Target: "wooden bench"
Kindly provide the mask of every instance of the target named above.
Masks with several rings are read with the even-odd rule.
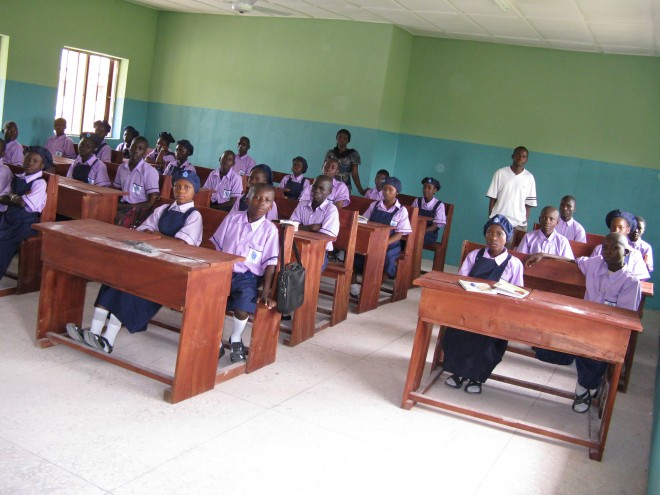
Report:
[[[445,264],[451,230],[454,210],[454,205],[450,203],[444,203],[445,207],[446,221],[440,241],[429,245],[424,245],[423,248],[434,252],[432,270],[437,271],[444,271]],[[413,278],[417,278],[420,274],[420,270],[416,273],[413,273]],[[424,218],[426,220],[428,218],[420,216],[420,218]],[[427,228],[425,224],[424,229]]]

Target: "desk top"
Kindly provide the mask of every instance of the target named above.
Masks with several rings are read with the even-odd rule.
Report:
[[[88,191],[96,193],[109,195],[124,196],[130,194],[124,191],[108,187],[100,186],[91,184],[74,179],[65,177],[60,177],[59,182],[60,185],[64,185],[81,190]]]

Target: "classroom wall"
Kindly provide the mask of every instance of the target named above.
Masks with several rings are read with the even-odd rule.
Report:
[[[117,104],[123,111],[123,119],[112,133],[115,138],[121,137],[121,128],[129,122],[141,130],[146,126],[149,88],[158,18],[158,11],[119,0],[68,0],[64,3],[39,0],[24,0],[18,1],[0,0],[0,33],[9,37],[9,44],[2,121],[13,120],[19,124],[19,140],[23,145],[42,144],[51,133],[56,104],[61,50],[65,46],[93,51],[130,60],[125,96]],[[113,139],[110,144],[117,144],[121,139]]]

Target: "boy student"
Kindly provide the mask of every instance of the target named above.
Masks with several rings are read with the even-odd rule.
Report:
[[[279,252],[279,238],[278,231],[274,224],[265,218],[274,203],[275,193],[271,184],[259,183],[250,187],[247,198],[248,207],[246,211],[231,212],[222,222],[211,239],[217,250],[244,257],[246,261],[234,264],[230,293],[227,302],[227,311],[234,311],[232,332],[230,338],[230,360],[234,362],[245,360],[247,352],[242,342],[242,334],[246,326],[249,314],[255,312],[257,299],[271,309],[275,307],[275,302],[269,297]],[[263,277],[263,287],[260,298],[258,296],[258,284]],[[220,357],[224,356],[224,347],[220,347]]]
[[[145,331],[148,323],[162,306],[157,303],[104,285],[100,288],[95,304],[95,309],[90,329],[83,330],[72,323],[67,323],[66,327],[67,333],[72,339],[90,346],[109,354],[113,351],[115,340],[122,326],[125,326],[130,333]],[[173,187],[176,203],[158,207],[137,229],[138,231],[157,232],[194,246],[200,246],[203,231],[201,214],[195,210],[193,199],[200,186],[200,179],[194,172],[183,172],[177,179]],[[105,333],[101,334],[106,326]]]
[[[350,204],[350,193],[346,184],[336,179],[336,175],[339,168],[339,164],[338,160],[334,158],[330,158],[323,163],[323,174],[331,179],[332,179],[332,190],[328,199],[334,203],[337,208],[341,208]],[[311,201],[311,189],[301,194],[300,200]]]
[[[247,153],[250,148],[250,139],[243,135],[239,140],[237,146],[238,153],[235,158],[234,171],[240,176],[248,176],[257,162],[250,156]]]
[[[636,311],[641,299],[641,285],[639,279],[630,272],[625,262],[625,257],[632,251],[625,236],[618,233],[609,233],[605,238],[602,245],[601,254],[591,257],[580,257],[576,261],[542,253],[534,255],[527,259],[525,266],[530,267],[545,257],[553,257],[576,263],[581,272],[585,275],[586,291],[584,299],[609,305]],[[601,379],[607,368],[607,363],[583,357],[537,348],[535,357],[548,363],[568,365],[575,359],[577,371],[577,380],[574,400],[572,406],[573,412],[586,413],[589,409],[593,398],[597,396]]]
[[[444,204],[433,196],[441,189],[440,182],[434,178],[430,177],[425,177],[421,182],[423,186],[423,196],[414,200],[412,207],[418,207],[420,215],[428,218],[423,243],[425,245],[431,245],[438,241],[438,230],[446,225],[446,216]]]
[[[606,216],[605,222],[611,233],[619,233],[623,235],[627,238],[629,234],[637,229],[637,222],[635,216],[631,213],[616,209],[609,212]],[[629,271],[643,281],[649,279],[650,275],[641,253],[636,249],[631,249],[625,256],[624,261]],[[591,255],[593,257],[601,255],[602,251],[602,246],[596,246]]]
[[[489,199],[488,216],[492,217],[497,214],[504,215],[515,229],[525,231],[527,230],[527,223],[531,208],[537,206],[536,189],[534,176],[524,168],[528,160],[528,150],[522,146],[515,148],[512,157],[512,165],[498,169],[493,176],[486,195]]]
[[[211,172],[206,181],[204,187],[213,191],[211,198],[211,207],[222,210],[229,211],[233,206],[237,198],[241,196],[243,189],[242,179],[233,171],[235,156],[234,152],[230,150],[226,150],[219,159],[220,164],[218,169]]]
[[[560,202],[559,212],[560,216],[556,229],[557,232],[561,234],[569,240],[586,243],[586,232],[582,225],[577,222],[573,217],[576,210],[576,201],[573,196],[567,195],[562,198]]]
[[[559,214],[558,210],[552,206],[547,206],[542,209],[539,219],[540,229],[526,233],[516,251],[527,254],[544,253],[557,255],[571,259],[574,259],[573,252],[567,239],[556,231]]]
[[[67,121],[63,118],[58,118],[54,120],[54,129],[55,135],[48,138],[44,147],[48,149],[52,156],[58,156],[68,158],[75,158],[76,155],[73,141],[64,132],[67,127]]]
[[[401,252],[400,241],[403,235],[408,234],[412,232],[407,209],[400,204],[396,198],[402,187],[399,178],[390,176],[386,179],[382,189],[383,200],[371,204],[364,213],[365,217],[374,222],[392,226],[385,258],[383,278],[387,277],[394,278],[397,267],[396,263]],[[363,272],[364,266],[364,255],[355,255],[354,268],[350,290],[351,297],[359,298],[361,287],[357,282],[357,274]]]
[[[653,272],[653,257],[652,246],[641,238],[645,231],[646,227],[646,220],[640,216],[636,216],[637,228],[633,230],[631,229],[629,236],[630,245],[641,253],[647,267],[649,273]]]
[[[93,153],[97,147],[100,140],[96,134],[92,133],[84,133],[82,138],[78,146],[79,154],[69,168],[67,173],[67,177],[91,184],[107,187],[111,186],[106,164]]]
[[[104,140],[106,136],[110,133],[111,129],[111,125],[105,120],[98,120],[93,123],[94,132],[100,139],[99,143],[95,152],[96,156],[104,162],[111,162],[111,149],[109,145]]]
[[[24,164],[24,154],[22,145],[17,140],[19,134],[17,124],[10,120],[3,125],[3,129],[5,144],[5,154],[3,160],[4,164],[19,165]]]
[[[123,133],[123,137],[124,141],[117,146],[115,150],[123,152],[123,157],[128,159],[130,152],[129,154],[129,149],[132,142],[134,138],[138,137],[141,134],[134,127],[129,125],[125,127]]]
[[[190,141],[184,139],[179,141],[178,141],[175,150],[175,160],[168,162],[163,171],[163,175],[171,175],[174,181],[183,171],[196,172],[196,170],[192,164],[187,159],[194,154],[194,148]]]
[[[374,181],[375,186],[374,188],[370,188],[365,191],[364,197],[369,199],[376,200],[382,200],[382,187],[385,179],[389,177],[389,172],[384,169],[380,169],[376,174]]]

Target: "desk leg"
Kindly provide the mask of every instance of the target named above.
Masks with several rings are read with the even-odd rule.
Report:
[[[424,321],[420,318],[417,325],[410,361],[408,372],[404,389],[401,407],[405,409],[411,409],[417,402],[409,399],[410,393],[417,390],[420,386],[422,378],[431,336],[432,332],[433,324]]]
[[[607,397],[605,398],[606,402],[604,408],[599,431],[598,446],[597,448],[591,448],[589,454],[590,459],[594,460],[601,461],[605,447],[607,437],[617,391],[622,369],[622,363],[616,364],[609,384]]]
[[[45,263],[42,270],[41,291],[39,301],[37,330],[36,331],[36,342],[39,347],[48,347],[52,344],[45,334],[49,332],[64,333],[66,323],[72,322],[80,326],[82,322],[83,308],[85,296],[86,280],[82,278],[57,270]]]
[[[410,287],[413,287],[413,280],[421,276],[421,264],[423,256],[423,243],[426,226],[426,220],[422,221],[418,221],[417,230],[416,228],[415,244],[412,259],[412,269],[409,283]]]
[[[369,240],[362,277],[362,285],[360,297],[357,307],[358,314],[377,308],[382,280],[387,242],[386,242],[389,237],[389,231],[381,229],[372,233]]]
[[[302,306],[295,311],[292,318],[292,330],[290,339],[284,341],[287,345],[294,346],[314,336],[316,320],[316,308],[317,308],[322,264],[325,251],[325,244],[319,243],[311,243],[297,242],[301,257],[301,262],[305,268],[305,277],[304,300]]]

